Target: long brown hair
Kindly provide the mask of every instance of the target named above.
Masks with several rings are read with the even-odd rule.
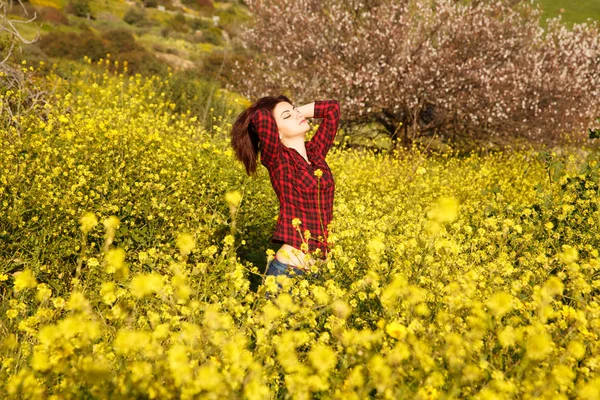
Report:
[[[275,107],[278,103],[285,102],[292,103],[285,95],[278,96],[268,96],[260,98],[253,104],[239,115],[232,127],[231,134],[231,144],[235,152],[236,158],[244,164],[246,171],[248,175],[254,175],[257,168],[257,159],[260,152],[260,140],[257,132],[255,128],[250,122],[252,115],[259,110],[266,110],[272,113]]]

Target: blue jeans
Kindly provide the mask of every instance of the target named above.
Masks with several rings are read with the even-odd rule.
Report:
[[[269,264],[265,275],[272,275],[274,276],[285,275],[291,278],[291,277],[305,275],[306,273],[305,271],[299,268],[296,268],[290,265],[284,263],[274,258]]]
[[[277,276],[284,275],[290,278],[297,276],[301,276],[306,274],[306,272],[300,269],[284,263],[274,258],[268,265],[266,273],[267,276],[271,275],[277,277]],[[266,298],[268,299],[272,298],[272,294],[266,292]],[[280,290],[282,289],[282,285],[277,281],[277,285]]]

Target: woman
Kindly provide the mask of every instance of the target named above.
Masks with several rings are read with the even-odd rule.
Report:
[[[258,154],[262,164],[268,169],[272,185],[278,198],[280,206],[278,219],[272,242],[283,244],[267,267],[267,275],[303,275],[314,261],[313,255],[326,255],[328,248],[327,238],[328,234],[327,227],[332,217],[334,189],[334,180],[325,158],[334,141],[339,121],[339,104],[336,100],[316,101],[296,108],[286,96],[268,96],[259,99],[250,107],[240,114],[233,126],[231,143],[237,157],[244,165],[248,174],[253,175],[256,171]],[[315,135],[309,142],[305,142],[305,135],[311,129],[306,118],[324,118]]]

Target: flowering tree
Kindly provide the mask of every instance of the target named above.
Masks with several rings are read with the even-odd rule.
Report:
[[[255,24],[247,28],[244,35],[246,46],[254,50],[256,55],[250,62],[238,66],[239,88],[252,98],[279,92],[287,93],[299,101],[332,96],[340,100],[346,122],[380,122],[393,138],[406,145],[422,135],[436,135],[448,139],[505,144],[517,138],[550,143],[559,139],[562,133],[583,133],[600,113],[600,107],[596,99],[600,93],[600,39],[598,25],[577,25],[570,31],[557,20],[550,21],[546,30],[539,25],[541,12],[528,2],[517,0],[482,0],[467,2],[452,0],[277,0],[246,0],[255,17]]]

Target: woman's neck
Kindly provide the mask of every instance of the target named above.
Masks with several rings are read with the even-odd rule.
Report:
[[[302,137],[297,137],[299,138],[287,139],[282,139],[282,144],[287,147],[295,149],[309,164],[310,162],[308,159],[305,143],[304,138]]]

